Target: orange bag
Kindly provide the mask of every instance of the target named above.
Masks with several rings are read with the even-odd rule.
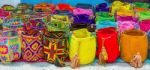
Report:
[[[139,30],[128,30],[124,32],[121,34],[121,57],[124,61],[129,62],[135,58],[135,55],[139,54],[141,58],[142,63],[144,60],[145,62],[146,57],[147,59],[148,47],[148,41],[146,33]]]

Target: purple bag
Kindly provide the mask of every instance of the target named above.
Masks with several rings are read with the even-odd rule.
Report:
[[[109,12],[109,8],[106,3],[103,3],[96,5],[96,12]]]
[[[88,9],[76,8],[75,10],[74,8],[73,14],[76,15],[85,14],[91,16],[95,15],[94,14],[92,10],[93,9]]]
[[[73,24],[71,24],[71,30],[83,28],[89,28],[87,29],[91,32],[95,31],[96,26],[95,25],[95,17],[91,17],[85,14],[81,14],[79,15],[73,16],[74,22],[73,20]]]
[[[89,15],[83,14],[79,14],[81,15],[76,15],[73,17],[74,21],[73,23],[76,24],[81,23],[90,24],[94,24],[95,22],[95,17],[90,17]]]
[[[140,29],[143,31],[148,32],[148,31],[150,28],[150,20],[142,20],[140,23]]]

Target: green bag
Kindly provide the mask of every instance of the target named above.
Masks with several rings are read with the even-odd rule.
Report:
[[[149,8],[150,5],[147,3],[138,2],[134,2],[133,5],[136,7],[145,8]]]
[[[46,24],[46,25],[48,29],[48,31],[68,31],[69,29],[69,27],[71,23],[70,17],[66,15],[52,15],[51,18],[51,22]]]
[[[139,19],[140,21],[143,20],[150,19],[150,11],[141,11],[143,12],[138,12]]]
[[[109,13],[110,12],[96,12],[96,22],[99,21],[107,21],[105,20],[109,21],[107,20],[112,21],[114,22],[115,20],[114,16],[110,16]]]

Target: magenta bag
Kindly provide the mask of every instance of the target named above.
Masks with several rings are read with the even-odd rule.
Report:
[[[95,14],[93,13],[92,9],[87,9],[77,8],[73,10],[73,14],[76,15],[85,14],[90,16]]]
[[[133,23],[134,27],[134,28],[139,29],[139,25],[138,22],[139,24],[138,19],[137,17],[127,16],[116,16],[116,20],[121,22],[128,21],[132,23]]]
[[[150,28],[150,20],[142,20],[139,25],[140,25],[140,29],[143,31],[148,32],[148,31]]]
[[[137,17],[127,16],[118,16],[117,14],[116,19],[118,21],[131,21],[138,22],[138,18]]]
[[[131,21],[117,21],[119,32],[120,33],[124,32],[126,30],[134,29],[134,27],[135,29],[134,24],[137,24],[135,22]]]

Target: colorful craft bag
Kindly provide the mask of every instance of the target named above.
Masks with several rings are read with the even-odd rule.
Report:
[[[37,62],[42,61],[43,57],[44,57],[44,53],[43,49],[45,49],[43,47],[41,35],[38,30],[32,29],[30,30],[26,30],[26,31],[22,33],[21,37],[22,39],[21,38],[22,42],[21,40],[22,44],[22,56],[24,61],[31,62]]]
[[[137,55],[141,57],[137,59],[139,59],[143,62],[146,60],[148,52],[148,41],[147,34],[146,33],[141,31],[142,30],[138,30],[134,29],[136,30],[128,30],[122,33],[121,36],[120,42],[121,52],[121,58],[126,62],[130,62],[135,59]]]
[[[21,56],[21,42],[17,32],[13,31],[3,31],[0,37],[0,58],[1,62],[5,64],[8,63],[12,62],[13,61],[19,60]]]
[[[107,4],[106,3],[102,3],[97,5],[96,6],[96,12],[109,12],[109,8]]]
[[[77,8],[73,10],[73,14],[76,15],[78,15],[85,14],[89,16],[93,16],[94,14],[92,10],[93,9],[87,9]]]
[[[33,9],[32,5],[25,3],[19,3],[17,6],[17,7],[14,12],[14,13],[21,14],[30,14],[32,11],[32,7]]]
[[[55,64],[57,66],[61,67],[65,66],[65,61],[68,56],[69,56],[68,49],[68,45],[67,36],[65,32],[61,31],[48,31],[50,32],[46,31],[44,34],[43,41],[44,49],[45,59],[49,62]]]
[[[110,62],[115,62],[118,57],[119,57],[120,51],[118,41],[118,34],[115,28],[109,27],[110,28],[99,29],[96,33],[97,37],[98,49],[96,55],[99,59],[99,61]]]
[[[143,11],[141,12],[137,12],[137,13],[139,17],[139,21],[145,20],[150,18],[150,11]]]
[[[11,5],[3,5],[1,8],[6,11],[14,11],[15,9],[15,7]]]
[[[117,21],[118,28],[119,32],[120,33],[124,32],[126,30],[134,29],[135,27],[134,26],[136,23],[132,21]]]
[[[110,21],[115,22],[115,17],[114,16],[110,16],[108,12],[96,12],[96,17],[95,21],[97,22],[97,21],[101,22],[102,21]]]
[[[123,3],[119,1],[115,1],[111,4],[110,9],[110,15],[114,15],[117,10],[121,8],[120,7],[124,4]]]
[[[142,20],[139,25],[140,25],[140,29],[143,31],[148,32],[150,28],[150,19],[146,20]]]
[[[95,17],[89,16],[85,14],[79,14],[81,15],[77,15],[73,16],[74,21],[73,22],[71,25],[71,29],[74,30],[84,28],[86,28],[91,32],[95,31],[95,27],[96,29],[95,24]]]
[[[75,7],[70,6],[72,5],[60,3],[56,5],[56,10],[70,10],[68,11],[73,12],[74,8]]]
[[[74,69],[74,65],[76,67],[80,65],[89,64],[93,62],[95,58],[96,48],[96,37],[86,29],[82,28],[84,29],[81,29],[73,31],[73,32],[70,37],[70,41],[69,44],[70,42],[69,52],[69,56],[71,60],[71,65]],[[90,48],[90,52],[89,50]]]
[[[117,28],[117,26],[116,22],[108,21],[104,21],[100,22],[96,22],[96,29],[98,30],[99,29],[111,27]]]
[[[73,16],[74,22],[73,20],[73,24],[80,23],[90,24],[94,24],[95,22],[95,17],[90,17],[89,15],[83,14],[79,14],[81,15],[77,15]]]
[[[123,2],[127,2],[136,3],[144,3],[142,2],[149,3],[150,1],[149,0],[123,0]],[[138,4],[141,5],[143,4]]]
[[[2,30],[2,25],[6,20],[7,18],[11,16],[11,12],[5,11],[2,9],[0,9],[0,30]]]
[[[68,31],[71,23],[72,23],[72,17],[67,15],[65,15],[53,14],[51,17],[51,21],[52,22],[48,23],[47,24],[48,31],[63,31],[61,30],[65,31]]]
[[[13,30],[22,31],[23,29],[23,22],[19,19],[10,19],[6,21],[3,23],[3,30]]]
[[[48,13],[54,12],[55,8],[55,5],[46,3],[38,3],[40,4],[36,4],[34,7],[34,11],[37,12],[50,12]]]
[[[150,29],[147,33],[148,41],[148,59],[150,59]]]
[[[142,2],[135,2],[132,4],[136,7],[143,8],[149,8],[150,5],[149,4],[145,2],[146,3]]]
[[[77,8],[88,9],[92,9],[93,12],[95,12],[95,10],[94,6],[90,5],[92,4],[82,3],[78,3],[74,6]]]

